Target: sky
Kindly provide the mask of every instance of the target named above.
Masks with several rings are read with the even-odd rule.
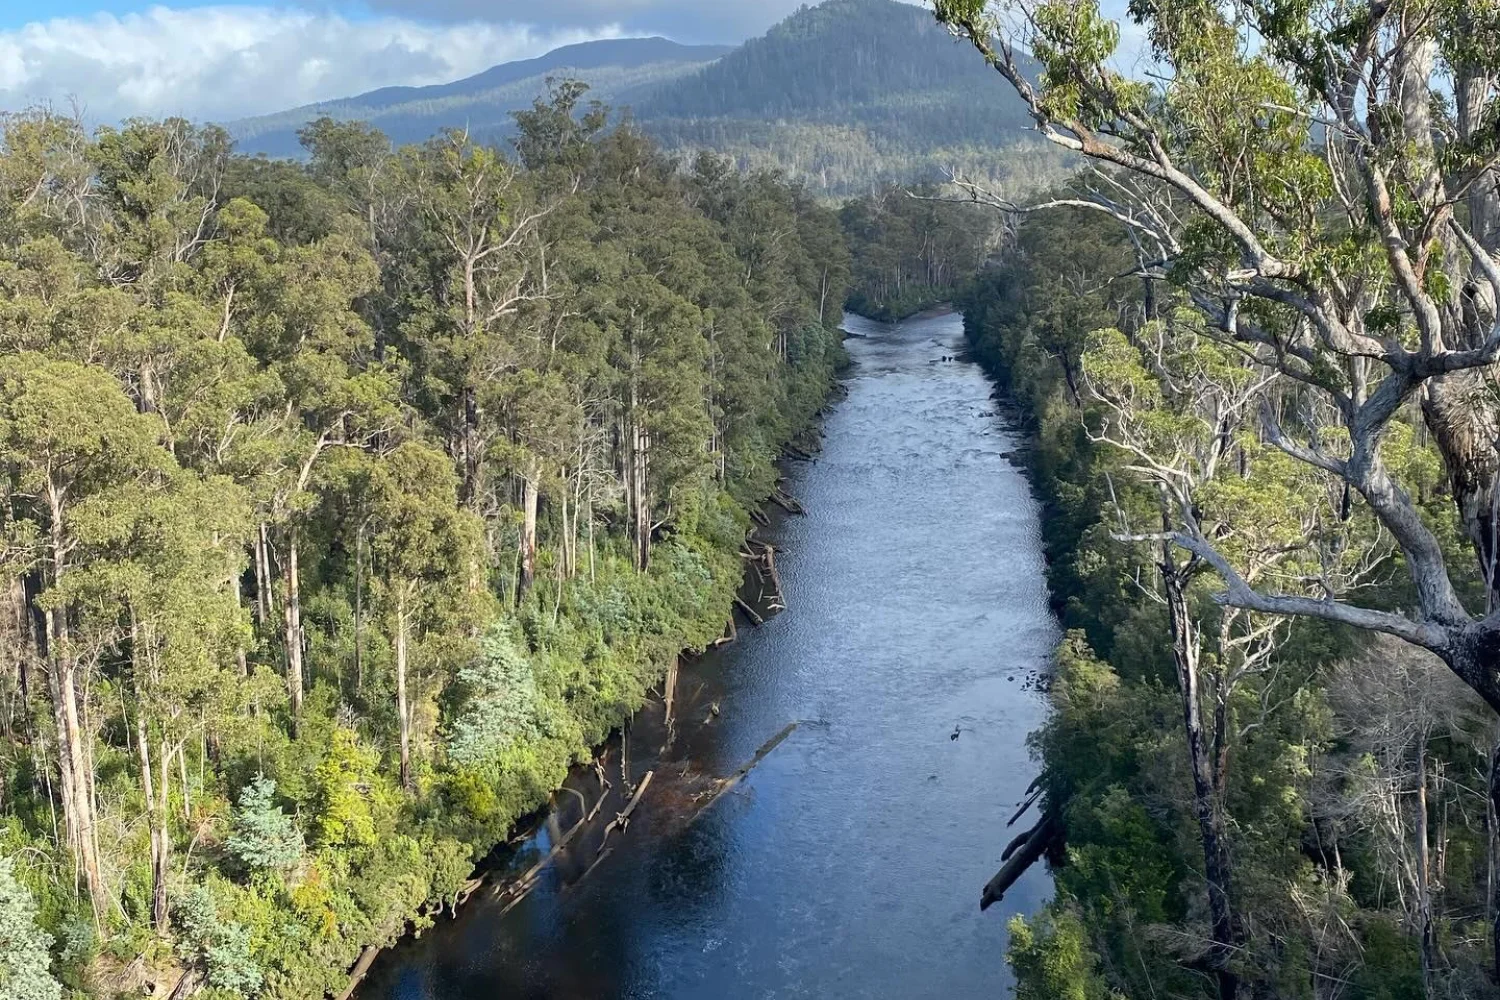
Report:
[[[44,102],[62,110],[77,106],[89,121],[178,114],[200,120],[227,121],[392,85],[423,85],[453,81],[502,62],[533,57],[564,44],[624,35],[660,34],[686,42],[736,42],[759,33],[800,6],[799,0],[221,0],[0,0],[0,110],[15,110]]]
[[[758,34],[802,5],[800,0],[216,0],[0,0],[0,112],[46,103],[63,111],[75,107],[91,122],[172,115],[223,122],[394,85],[425,85],[453,81],[502,62],[533,57],[564,44],[625,35],[661,34],[683,42],[737,42]]]

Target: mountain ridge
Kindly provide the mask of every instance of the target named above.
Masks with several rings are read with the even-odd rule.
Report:
[[[762,35],[739,46],[686,46],[660,37],[580,43],[531,60],[498,65],[464,80],[426,88],[385,88],[342,101],[326,102],[230,126],[243,148],[272,155],[299,155],[295,130],[320,115],[368,121],[399,144],[422,141],[444,127],[462,127],[483,141],[504,144],[515,132],[511,112],[529,107],[551,77],[573,76],[590,85],[592,98],[617,108],[629,107],[632,121],[669,151],[687,158],[706,150],[730,156],[741,169],[775,168],[827,198],[858,194],[883,185],[941,180],[951,171],[1008,185],[1059,177],[1065,155],[1028,135],[1026,109],[1007,84],[971,50],[957,43],[923,8],[891,0],[827,0],[816,7],[805,6]]]
[[[498,64],[473,75],[449,83],[424,86],[391,86],[348,97],[316,102],[283,111],[230,122],[227,127],[246,151],[274,156],[299,156],[296,131],[322,115],[348,120],[362,120],[382,129],[397,143],[420,142],[443,127],[473,124],[471,119],[456,117],[463,112],[481,111],[481,128],[507,128],[509,112],[527,107],[544,86],[547,76],[576,74],[594,84],[587,76],[600,77],[600,71],[617,70],[617,78],[636,88],[697,68],[734,50],[730,45],[688,45],[657,36],[605,39],[560,47],[534,58]],[[507,100],[506,88],[514,89],[525,83],[524,96]],[[422,105],[447,104],[445,110],[423,113]],[[609,86],[613,79],[601,80],[607,93],[621,88]],[[631,80],[631,70],[647,78]]]

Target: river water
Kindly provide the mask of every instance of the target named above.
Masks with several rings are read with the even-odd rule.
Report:
[[[1046,712],[1035,682],[1058,638],[1045,587],[1037,506],[1010,452],[1020,444],[991,399],[991,386],[975,364],[941,359],[962,353],[961,319],[947,313],[889,326],[850,316],[848,395],[830,411],[818,459],[791,465],[787,489],[807,506],[807,516],[780,518],[761,536],[774,544],[789,609],[758,629],[741,624],[739,641],[683,666],[677,689],[677,736],[665,755],[659,705],[643,713],[630,734],[629,774],[657,773],[628,828],[595,867],[603,824],[622,807],[614,797],[518,905],[484,890],[458,915],[383,955],[359,992],[361,1000],[532,998],[969,998],[1007,995],[1011,978],[1004,959],[1008,916],[1033,911],[1050,895],[1050,879],[1038,865],[1000,903],[981,915],[978,899],[1015,830],[1005,826],[1037,770],[1024,742]],[[699,813],[703,775],[730,775],[793,720],[801,725],[735,788]],[[584,812],[574,796],[562,796],[556,818],[519,851],[518,869],[534,861]],[[591,806],[601,788],[590,773],[571,781]],[[619,797],[619,750],[606,763]]]

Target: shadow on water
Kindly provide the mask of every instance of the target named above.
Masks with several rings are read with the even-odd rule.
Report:
[[[1004,995],[1011,980],[1004,959],[1007,917],[1035,910],[1051,893],[1047,873],[1035,868],[991,912],[980,915],[977,899],[1013,832],[1004,826],[1037,770],[1024,742],[1046,711],[1034,684],[1058,637],[1047,603],[1037,506],[1010,454],[1020,443],[990,400],[991,387],[975,365],[943,359],[962,354],[961,319],[948,313],[888,327],[850,316],[848,396],[831,411],[817,461],[792,465],[788,487],[810,513],[776,520],[769,533],[791,610],[758,629],[741,627],[739,642],[683,665],[678,687],[679,738],[662,761],[660,710],[642,717],[630,735],[632,781],[652,767],[658,774],[630,825],[594,870],[602,827],[623,805],[617,746],[607,763],[615,795],[520,904],[509,909],[486,888],[460,914],[382,957],[357,995],[363,1000],[518,998],[964,997]],[[728,775],[794,719],[803,723],[741,784],[694,818],[707,775]],[[575,797],[564,795],[557,820],[523,848],[519,868],[540,857],[581,812]],[[583,771],[570,781],[592,806],[600,791],[594,774]]]

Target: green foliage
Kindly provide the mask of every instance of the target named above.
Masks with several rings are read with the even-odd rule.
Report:
[[[465,704],[454,720],[448,746],[449,757],[464,768],[483,768],[494,765],[502,754],[519,742],[534,740],[539,731],[537,686],[533,666],[507,625],[495,625],[483,640],[481,656],[472,664],[460,669],[456,676],[457,683],[465,692]]]
[[[1109,990],[1095,968],[1096,962],[1088,947],[1084,924],[1077,914],[1067,908],[1053,904],[1032,920],[1016,917],[1009,924],[1010,941],[1007,956],[1017,976],[1016,1000],[1112,1000],[1120,995]]]
[[[62,988],[49,971],[52,937],[36,924],[37,908],[30,893],[15,877],[13,860],[0,856],[0,1000],[60,1000]]]
[[[223,919],[211,889],[205,885],[197,885],[179,902],[178,917],[184,931],[180,946],[186,958],[201,965],[207,985],[214,990],[240,997],[254,996],[259,992],[264,976],[263,971],[252,955],[249,929],[234,921]]]
[[[1255,372],[1157,282],[1148,291],[1134,277],[1130,243],[1105,216],[1059,208],[1029,216],[1010,247],[959,298],[970,346],[1006,387],[1032,435],[1026,455],[1044,510],[1044,535],[1054,602],[1068,632],[1057,654],[1049,695],[1055,712],[1031,742],[1044,764],[1045,797],[1062,810],[1068,831],[1063,864],[1054,870],[1058,899],[1041,916],[1013,930],[1012,958],[1022,996],[1212,996],[1214,988],[1198,966],[1206,936],[1201,847],[1165,611],[1151,596],[1159,550],[1115,539],[1119,524],[1160,525],[1158,498],[1130,470],[1142,457],[1102,441],[1127,435],[1146,456],[1168,459],[1201,482],[1192,514],[1221,550],[1291,591],[1308,575],[1334,581],[1367,559],[1364,602],[1387,607],[1410,602],[1368,513],[1319,474],[1259,438],[1256,425],[1205,425],[1214,395],[1240,391]],[[1444,809],[1478,819],[1485,809],[1484,793],[1437,775],[1488,772],[1489,736],[1482,709],[1437,668],[1319,623],[1292,625],[1267,672],[1241,679],[1226,700],[1228,835],[1243,936],[1235,966],[1245,990],[1252,982],[1278,996],[1319,996],[1327,976],[1339,976],[1360,996],[1421,996],[1420,944],[1410,904],[1388,888],[1413,870],[1395,859],[1414,852],[1413,732],[1427,729],[1429,824],[1450,865],[1435,902],[1443,960],[1440,990],[1478,989],[1490,956],[1477,937],[1460,944],[1468,914],[1484,909],[1483,824],[1451,823],[1437,834]],[[1450,551],[1462,550],[1438,455],[1415,412],[1402,412],[1381,443],[1382,457]],[[1198,577],[1190,598],[1201,628],[1205,684],[1233,654],[1218,647],[1214,580]],[[1309,421],[1319,447],[1334,455],[1347,453],[1347,433]]]
[[[997,216],[973,204],[954,203],[935,185],[911,191],[893,188],[846,204],[839,215],[853,258],[853,286],[848,304],[851,311],[883,321],[899,321],[951,298],[960,284],[980,269],[997,234]]]
[[[302,836],[291,816],[284,812],[276,802],[276,785],[273,780],[262,777],[243,789],[233,819],[233,831],[226,841],[226,848],[252,871],[267,870],[282,873],[293,871],[303,859],[305,847]]]
[[[70,990],[108,994],[137,988],[122,968],[171,984],[187,966],[212,994],[311,999],[335,992],[363,947],[390,943],[456,896],[476,864],[649,696],[674,656],[718,638],[741,574],[748,509],[775,488],[777,454],[821,409],[843,357],[838,329],[851,263],[837,215],[785,178],[702,157],[688,171],[565,81],[516,119],[522,163],[461,133],[398,150],[368,126],[319,118],[304,129],[305,165],[235,157],[218,130],[140,120],[92,136],[42,111],[0,120],[0,649],[0,728],[15,736],[0,759],[0,841],[7,856],[35,859],[37,942]],[[75,822],[96,825],[76,855],[62,835]]]

